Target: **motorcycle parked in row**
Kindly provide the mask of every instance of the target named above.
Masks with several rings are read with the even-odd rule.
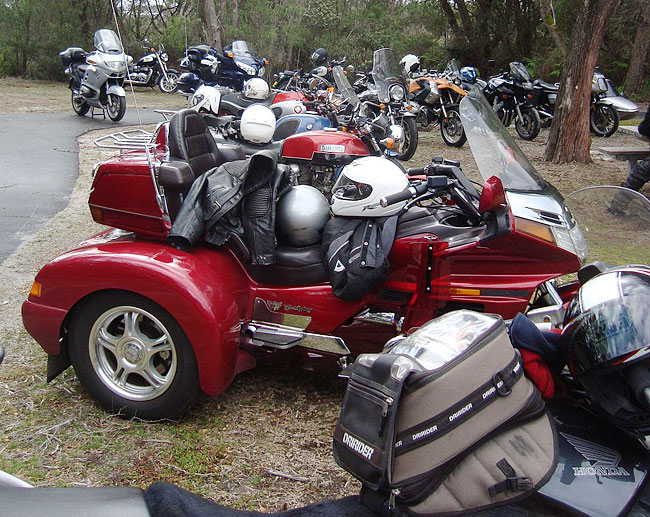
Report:
[[[525,66],[519,62],[510,62],[509,70],[489,78],[483,92],[487,99],[492,105],[504,125],[508,127],[514,118],[516,132],[523,140],[533,140],[539,134],[541,127],[541,121],[539,113],[535,107],[537,101],[534,96],[536,92],[533,86],[532,79]]]
[[[176,91],[179,74],[178,70],[168,69],[167,63],[169,59],[162,42],[157,49],[147,44],[143,47],[148,53],[143,56],[133,65],[129,66],[128,75],[126,82],[134,86],[148,87],[153,88],[157,85],[162,93],[171,93]],[[145,38],[144,43],[147,43]]]
[[[393,49],[383,48],[374,52],[373,56],[372,81],[365,90],[357,94],[350,84],[344,71],[339,65],[332,70],[338,92],[347,104],[339,106],[338,116],[338,124],[359,134],[371,153],[382,154],[404,161],[409,160],[417,150],[418,138],[416,116],[408,102],[406,79],[402,71],[399,55]]]
[[[615,133],[619,126],[620,116],[616,104],[617,103],[625,113],[635,113],[638,109],[633,103],[619,96],[621,101],[611,94],[611,81],[607,80],[601,72],[595,72],[592,80],[590,110],[590,130],[597,136],[608,137]],[[543,128],[550,126],[553,117],[559,89],[559,83],[552,84],[536,78],[533,82],[536,92],[535,97]]]
[[[181,68],[187,71],[179,79],[179,91],[188,94],[192,93],[203,83],[230,88],[236,91],[241,91],[245,82],[251,78],[264,76],[268,63],[268,59],[260,59],[250,48],[246,41],[238,40],[225,47],[222,53],[212,47],[205,45],[190,46],[185,52],[186,57],[181,61]]]
[[[409,101],[414,107],[417,114],[416,121],[419,129],[430,130],[439,125],[443,141],[449,146],[460,147],[465,143],[466,137],[462,125],[458,108],[461,99],[466,95],[466,91],[454,82],[454,76],[446,71],[439,76],[431,73],[412,73],[409,86]]]
[[[123,47],[117,35],[110,29],[101,29],[95,32],[94,39],[95,52],[87,53],[79,47],[71,47],[59,53],[65,69],[65,73],[69,78],[69,85],[73,110],[82,117],[92,108],[101,108],[111,120],[118,121],[122,119],[126,110],[126,95],[123,87],[129,62],[132,58],[124,53]]]
[[[231,238],[225,246],[196,245],[191,252],[178,250],[165,242],[185,188],[214,163],[207,129],[185,123],[187,133],[168,134],[175,124],[161,124],[150,142],[144,144],[141,136],[131,144],[133,150],[97,166],[88,203],[95,222],[112,227],[42,267],[22,311],[24,326],[48,354],[48,379],[53,379],[72,363],[86,390],[106,408],[126,416],[156,419],[178,416],[200,390],[212,397],[226,389],[236,374],[254,366],[257,359],[277,357],[309,369],[336,369],[337,359],[377,349],[379,343],[447,311],[463,307],[512,317],[527,307],[535,292],[555,277],[579,270],[585,254],[581,233],[558,192],[536,173],[481,95],[468,94],[459,105],[463,125],[485,183],[480,194],[456,163],[437,161],[405,191],[374,201],[383,188],[360,185],[358,198],[347,183],[338,194],[378,217],[386,213],[379,206],[413,198],[398,218],[388,277],[381,287],[351,302],[334,296],[319,244],[294,247],[279,240],[276,264],[265,266],[251,264],[250,251],[240,239]],[[285,139],[281,155],[306,164],[329,166],[334,169],[368,151],[355,136],[339,132],[310,131]],[[189,159],[169,154],[169,149],[194,151]],[[113,146],[124,150],[128,143],[122,142]]]

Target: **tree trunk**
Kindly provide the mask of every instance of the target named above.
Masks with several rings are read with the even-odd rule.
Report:
[[[236,32],[238,28],[239,24],[239,0],[231,0],[231,22],[232,30]]]
[[[633,42],[629,66],[625,81],[625,89],[626,93],[636,93],[640,91],[643,86],[645,75],[645,63],[650,47],[650,10],[643,0],[641,4],[639,24]]]
[[[539,7],[545,24],[556,45],[562,50],[564,56],[566,57],[568,53],[568,50],[566,42],[562,36],[556,23],[554,7],[552,1],[553,0],[538,0]]]
[[[222,38],[221,31],[221,25],[217,15],[214,0],[202,0],[202,8],[204,19],[206,25],[207,37],[210,45],[220,50],[221,50],[221,42]]]
[[[591,89],[593,75],[608,22],[615,12],[621,0],[580,0],[582,6],[573,29],[569,53],[561,74],[558,100],[545,153],[545,160],[556,163],[579,162],[591,162],[590,151],[591,141],[589,124]]]

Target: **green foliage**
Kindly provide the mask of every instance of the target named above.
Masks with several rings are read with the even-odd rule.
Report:
[[[226,43],[235,39],[246,39],[260,56],[270,58],[270,72],[285,68],[311,68],[310,54],[318,47],[327,47],[331,59],[344,56],[361,71],[371,65],[372,51],[383,46],[390,46],[402,54],[411,53],[419,55],[425,68],[443,68],[451,57],[459,58],[461,65],[480,66],[483,76],[496,72],[514,60],[525,60],[534,76],[556,81],[565,59],[546,30],[534,0],[479,2],[465,0],[469,18],[463,22],[457,9],[460,2],[449,0],[450,11],[446,14],[440,8],[440,0],[423,0],[403,2],[390,0],[226,0],[222,23]],[[90,50],[94,31],[103,26],[114,28],[110,4],[104,0],[6,0],[0,3],[0,74],[26,76],[36,78],[62,78],[62,68],[57,53],[68,46],[81,46]],[[178,14],[168,15],[153,26],[142,1],[116,0],[125,50],[137,58],[141,52],[140,38],[146,33],[152,45],[163,42],[173,64],[182,56],[185,46],[203,42],[206,31],[199,0],[177,0]],[[616,15],[611,19],[600,57],[600,68],[619,86],[624,79],[643,0],[624,0]],[[556,28],[569,42],[580,0],[554,0]],[[449,12],[454,18],[459,30],[452,31]],[[487,69],[488,60],[495,60],[495,67]],[[234,5],[238,6],[238,14],[233,18]],[[217,12],[223,3],[215,0]],[[160,5],[173,5],[165,0]]]

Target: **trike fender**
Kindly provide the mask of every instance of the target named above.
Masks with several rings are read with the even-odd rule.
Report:
[[[239,346],[240,325],[249,299],[249,281],[233,254],[226,248],[220,250],[197,248],[191,253],[180,251],[159,242],[131,240],[115,240],[99,244],[92,242],[68,252],[43,267],[36,278],[41,290],[40,298],[32,293],[23,306],[23,319],[26,328],[48,353],[55,355],[62,353],[59,341],[75,309],[91,296],[102,292],[119,290],[132,292],[152,300],[172,315],[188,337],[196,357],[201,388],[207,395],[214,396],[225,390],[235,375]]]

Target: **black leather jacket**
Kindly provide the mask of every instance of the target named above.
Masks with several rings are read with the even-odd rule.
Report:
[[[218,167],[212,169],[197,178],[192,185],[180,208],[168,237],[168,241],[174,246],[180,249],[188,249],[202,239],[214,245],[223,245],[231,235],[237,235],[242,238],[249,248],[252,264],[271,264],[275,262],[277,243],[275,235],[275,201],[290,186],[289,175],[285,166],[277,166],[277,152],[261,151],[248,159],[225,163]]]

